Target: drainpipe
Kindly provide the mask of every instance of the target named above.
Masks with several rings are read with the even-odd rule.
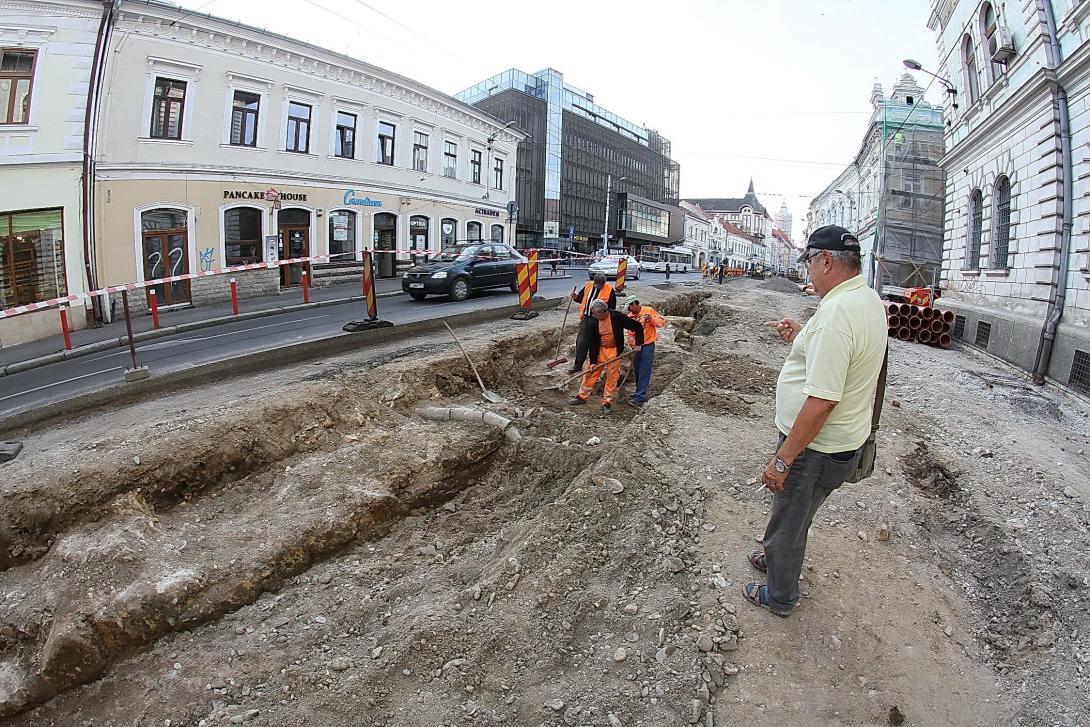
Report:
[[[94,154],[95,126],[99,92],[105,68],[105,50],[109,40],[116,14],[116,0],[104,0],[102,17],[100,21],[92,63],[85,111],[83,135],[83,154],[81,179],[82,195],[82,223],[85,282],[88,290],[97,290],[97,273],[95,267],[95,252],[93,218],[95,213],[94,174]],[[92,298],[91,322],[97,324],[102,321],[101,301],[97,298]]]
[[[1033,382],[1039,385],[1043,384],[1050,366],[1058,325],[1063,315],[1067,289],[1073,221],[1073,169],[1069,105],[1066,89],[1057,81],[1052,89],[1056,116],[1060,130],[1063,201],[1062,212],[1062,227],[1060,247],[1060,261],[1056,291],[1049,303],[1045,321],[1041,334],[1037,355],[1033,371]],[[1052,0],[1037,0],[1038,7],[1044,12],[1049,40],[1049,58],[1052,68],[1058,71],[1062,58]]]

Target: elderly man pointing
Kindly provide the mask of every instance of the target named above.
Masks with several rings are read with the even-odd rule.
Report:
[[[742,589],[748,601],[781,616],[789,616],[800,598],[798,582],[805,556],[808,530],[822,502],[855,470],[862,447],[871,433],[872,413],[877,383],[886,357],[887,333],[885,311],[877,293],[867,286],[861,273],[860,243],[850,231],[837,226],[825,226],[813,232],[799,261],[805,264],[821,301],[815,313],[805,325],[790,319],[768,322],[791,347],[778,379],[776,398],[776,425],[780,433],[779,445],[761,478],[774,497],[762,549],[749,554],[749,563],[767,574],[767,583],[747,582]]]

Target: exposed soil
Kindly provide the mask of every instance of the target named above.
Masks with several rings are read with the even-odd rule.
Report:
[[[775,379],[787,349],[761,323],[785,315],[805,319],[815,300],[740,281],[640,293],[673,322],[660,333],[651,400],[640,410],[618,403],[606,419],[595,405],[570,408],[564,391],[544,389],[564,378],[564,366],[549,371],[562,312],[459,331],[500,404],[484,404],[469,366],[446,337],[438,334],[181,392],[26,435],[23,455],[0,469],[0,709],[12,725],[310,725],[326,727],[456,725],[886,725],[893,705],[914,725],[1079,725],[1089,723],[1090,527],[1087,406],[1058,392],[1036,389],[988,358],[895,342],[876,476],[836,491],[813,523],[800,609],[786,621],[746,605],[739,586],[755,576],[744,559],[764,527],[769,499],[754,493],[753,479],[772,453]],[[426,421],[415,414],[419,405],[478,407],[510,420],[519,438],[484,423]]]

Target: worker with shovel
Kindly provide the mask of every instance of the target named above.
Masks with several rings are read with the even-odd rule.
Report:
[[[574,374],[582,370],[587,356],[589,337],[595,327],[595,323],[590,314],[590,306],[593,301],[600,300],[606,303],[608,308],[612,310],[616,308],[616,293],[614,287],[608,283],[605,274],[598,273],[592,281],[588,281],[581,290],[574,290],[571,296],[573,301],[580,304],[579,325],[577,332],[575,361],[569,373]]]
[[[633,357],[633,372],[635,377],[636,387],[635,393],[627,399],[629,404],[640,408],[647,400],[657,337],[657,329],[666,326],[666,320],[653,307],[642,305],[638,299],[632,299],[627,306],[628,314],[630,318],[640,323],[644,331],[644,344]],[[628,337],[630,344],[634,343],[634,334],[629,332]]]
[[[596,299],[590,303],[589,318],[598,325],[587,326],[588,355],[592,365],[583,376],[578,394],[568,400],[571,405],[585,404],[605,369],[606,378],[601,409],[602,414],[610,415],[621,372],[619,359],[624,355],[624,331],[628,330],[633,332],[634,339],[633,352],[640,352],[644,342],[643,326],[636,320],[629,318],[626,314],[610,309],[606,302]]]

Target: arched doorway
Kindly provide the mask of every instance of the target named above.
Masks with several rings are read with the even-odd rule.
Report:
[[[413,215],[409,221],[410,248],[412,252],[412,263],[415,265],[422,260],[426,261],[429,248],[429,235],[430,221],[428,217],[421,215]]]
[[[160,208],[146,211],[141,214],[141,241],[143,280],[151,280],[189,273],[187,211],[182,209]],[[148,286],[148,291],[155,291],[159,304],[165,306],[191,303],[190,281],[182,280]]]
[[[278,215],[279,251],[280,259],[310,257],[310,227],[311,213],[307,210],[297,208],[281,209]],[[281,287],[302,285],[302,274],[305,270],[310,274],[310,263],[295,263],[280,266]]]
[[[396,276],[397,222],[397,215],[390,213],[377,213],[374,218],[374,247],[376,251],[389,251],[377,253],[375,263],[378,277],[392,278]]]

